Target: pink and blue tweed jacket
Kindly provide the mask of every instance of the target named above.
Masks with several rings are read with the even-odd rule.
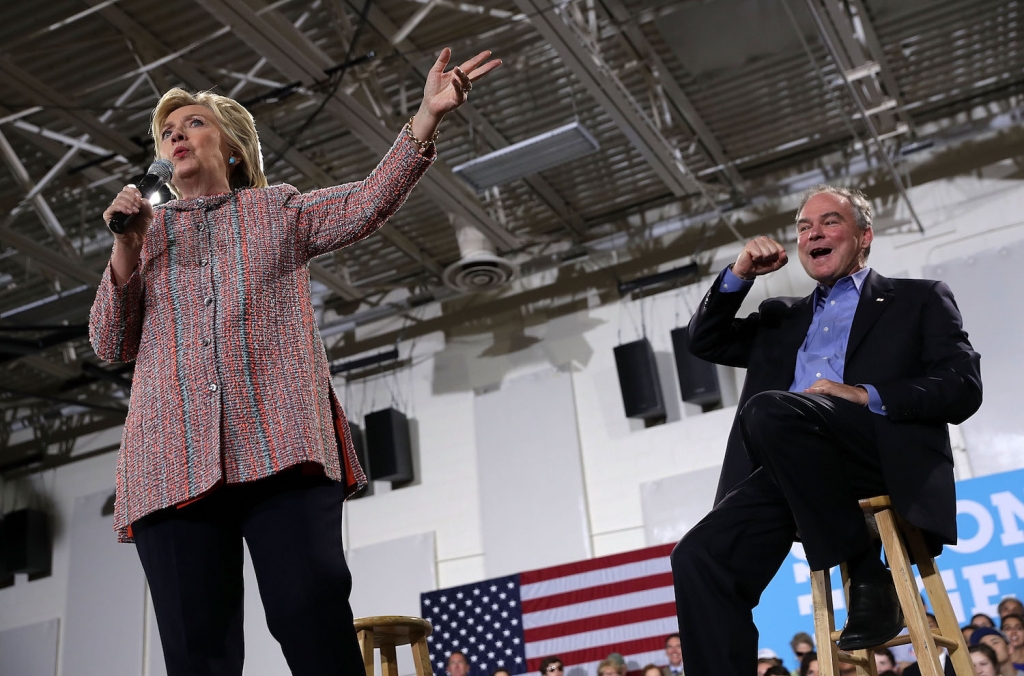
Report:
[[[90,316],[90,339],[97,355],[106,361],[137,362],[118,463],[114,527],[120,541],[131,542],[130,524],[150,512],[196,499],[219,484],[256,480],[301,463],[317,463],[330,478],[346,483],[346,496],[362,488],[367,481],[356,457],[348,423],[334,390],[311,299],[308,261],[369,236],[394,214],[435,158],[433,148],[423,155],[403,134],[366,180],[302,194],[289,184],[169,203],[157,210],[145,240],[139,265],[122,287],[113,284],[109,265],[103,276]]]

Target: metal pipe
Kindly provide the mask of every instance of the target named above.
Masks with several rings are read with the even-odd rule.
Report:
[[[814,4],[815,0],[805,0],[806,5],[817,27],[819,36],[835,64],[850,95],[861,114],[863,122],[875,143],[878,152],[893,182],[904,201],[920,233],[924,235],[924,229],[901,180],[884,147],[863,103],[857,95],[855,88],[843,68],[837,49],[828,35],[826,27],[817,9]]]

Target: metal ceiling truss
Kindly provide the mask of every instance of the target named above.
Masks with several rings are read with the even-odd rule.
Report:
[[[538,196],[564,223],[574,240],[578,241],[586,236],[586,227],[582,219],[567,201],[539,175],[535,174],[524,179],[526,183]],[[512,144],[473,106],[471,101],[467,101],[454,113],[464,119],[496,150]],[[409,53],[420,53],[420,48],[407,36],[402,40],[395,43],[394,38],[399,30],[376,4],[370,4],[366,20],[383,36],[390,36],[389,41],[399,50]],[[426,68],[416,67],[417,73],[424,78],[428,75]],[[438,6],[447,7],[460,3],[443,3]],[[517,14],[508,18],[518,21]]]
[[[530,16],[532,25],[556,51],[564,63],[583,85],[586,90],[611,118],[674,195],[684,197],[696,194],[707,196],[706,188],[683,163],[681,152],[667,141],[641,106],[637,103],[598,52],[595,38],[596,24],[584,12],[577,12],[577,19],[582,18],[584,25],[580,26],[570,15],[572,11],[565,11],[551,0],[514,0],[521,11]],[[575,2],[569,2],[566,6],[575,7]]]
[[[622,0],[600,0],[614,23],[622,27],[621,34],[638,59],[644,61],[657,80],[658,85],[683,121],[700,141],[708,155],[717,165],[716,169],[722,171],[735,191],[741,194],[746,192],[745,182],[732,161],[726,154],[718,140],[712,133],[678,82],[670,76],[668,67],[662,60],[647,39],[639,25],[632,20]]]
[[[991,117],[1001,105],[1017,106],[1022,65],[1005,19],[1018,11],[1011,0],[962,3],[936,0],[933,12],[898,11],[878,0],[803,0],[835,69],[813,65],[825,82],[826,116],[819,109],[795,110],[761,139],[743,107],[752,88],[809,91],[807,62],[792,52],[738,68],[675,80],[683,57],[643,25],[700,4],[693,0],[507,0],[497,8],[455,0],[370,0],[366,21],[397,51],[386,58],[338,65],[313,42],[334,28],[344,44],[352,42],[364,0],[198,0],[175,7],[181,26],[157,22],[166,12],[142,2],[130,17],[115,0],[60,0],[41,29],[24,2],[11,13],[29,30],[8,29],[0,57],[0,87],[24,109],[0,109],[0,155],[14,180],[1,176],[0,243],[17,251],[0,251],[0,327],[40,331],[6,334],[0,407],[0,465],[22,464],[7,476],[88,456],[71,454],[75,438],[122,423],[129,368],[98,366],[84,338],[59,342],[59,322],[82,323],[111,237],[99,224],[83,224],[147,161],[153,150],[136,137],[150,98],[173,84],[254,96],[286,128],[296,128],[304,106],[320,104],[342,132],[319,139],[316,155],[266,127],[259,130],[265,151],[318,188],[339,182],[312,157],[353,150],[353,137],[373,152],[360,154],[360,164],[392,146],[395,124],[416,97],[407,87],[409,67],[424,79],[429,60],[409,35],[438,35],[439,44],[473,44],[485,33],[500,56],[523,54],[542,68],[537,85],[564,93],[565,83],[586,92],[583,114],[594,120],[604,155],[477,197],[438,161],[418,188],[434,204],[412,199],[406,209],[432,220],[407,231],[417,242],[390,224],[379,233],[393,248],[374,243],[310,262],[310,278],[346,301],[332,306],[323,333],[345,337],[329,347],[331,356],[352,355],[396,338],[386,320],[429,302],[445,302],[443,316],[406,325],[402,337],[466,326],[490,326],[506,310],[548,302],[553,313],[572,310],[552,299],[595,291],[604,299],[615,276],[635,276],[731,240],[726,228],[706,228],[718,220],[725,191],[750,200],[753,220],[732,219],[744,237],[774,230],[790,219],[778,196],[812,175],[808,167],[818,160],[859,159],[857,180],[875,195],[905,194],[892,152],[907,134],[924,133],[932,149],[898,165],[917,183],[1024,155],[1024,135]],[[553,274],[551,285],[471,297],[438,285],[422,288],[423,274],[376,272],[366,261],[405,255],[440,280],[444,267],[426,250],[450,252],[451,224],[436,218],[434,205],[479,229],[504,253],[514,253],[527,273],[574,266],[573,274]],[[466,157],[548,129],[577,103],[559,95],[508,113],[500,133],[481,110],[492,111],[494,91],[485,90],[459,110],[449,152]],[[83,87],[73,96],[58,95],[71,73],[54,56],[27,71],[16,63],[14,45],[51,50],[58,28],[84,41],[60,43],[70,61],[95,53],[104,61],[81,62]],[[93,26],[69,26],[101,18],[119,31],[94,41],[115,49],[94,51]],[[206,66],[187,60],[191,51],[209,52],[218,38],[226,60]],[[742,174],[736,169],[763,155],[772,157],[772,167]],[[98,117],[86,108],[108,93],[113,103]],[[522,81],[504,69],[493,81],[520,88]],[[820,153],[799,144],[816,133],[822,140]],[[758,99],[793,106],[786,92]],[[656,226],[623,228],[640,214]],[[12,267],[17,252],[38,267]],[[860,157],[868,148],[878,151],[881,165]],[[399,286],[411,292],[407,299],[386,294]],[[142,100],[139,112],[116,112]],[[609,252],[625,254],[608,269]],[[325,84],[340,85],[325,101]],[[973,140],[966,153],[952,144]],[[337,18],[325,26],[325,9]],[[129,57],[115,46],[125,40]]]
[[[335,64],[288,21],[272,10],[260,16],[245,0],[196,0],[199,4],[232,30],[236,35],[287,77],[309,86],[323,81],[326,70]],[[467,189],[453,177],[443,161],[437,160],[431,170],[421,179],[420,188],[443,210],[466,218],[483,232],[500,248],[506,250],[518,249],[521,245],[518,239],[491,219]],[[374,152],[383,155],[393,145],[395,132],[381,124],[375,115],[351,95],[340,89],[327,102],[326,108]],[[442,268],[405,236],[391,240],[437,276]],[[387,236],[399,235],[392,227]]]

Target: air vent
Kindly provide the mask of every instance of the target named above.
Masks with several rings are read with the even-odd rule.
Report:
[[[451,288],[462,291],[485,291],[494,289],[504,285],[515,277],[516,270],[514,265],[505,259],[486,253],[479,253],[472,258],[459,260],[447,267],[443,276],[445,284]]]
[[[448,266],[443,274],[443,281],[448,287],[458,291],[488,291],[502,286],[516,277],[519,272],[515,264],[496,255],[492,244],[480,231],[460,217],[450,216],[450,220],[455,230],[461,258]]]

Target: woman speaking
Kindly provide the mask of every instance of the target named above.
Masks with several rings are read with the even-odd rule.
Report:
[[[362,181],[301,194],[289,185],[268,186],[253,118],[238,102],[223,96],[172,89],[156,104],[151,125],[158,157],[172,162],[174,200],[155,210],[133,185],[122,189],[102,216],[107,223],[118,213],[131,217],[115,244],[90,315],[90,338],[97,355],[105,360],[137,363],[118,462],[115,525],[120,541],[135,542],[150,587],[169,676],[240,676],[243,662],[243,537],[249,548],[269,626],[295,676],[364,674],[348,598],[352,583],[342,544],[342,502],[367,483],[354,451],[347,421],[332,386],[326,355],[315,320],[307,263],[313,258],[370,236],[394,214],[437,155],[433,143],[441,118],[465,102],[473,83],[501,64],[485,52],[446,72],[451,52],[445,48],[428,74],[421,107],[374,171]]]

